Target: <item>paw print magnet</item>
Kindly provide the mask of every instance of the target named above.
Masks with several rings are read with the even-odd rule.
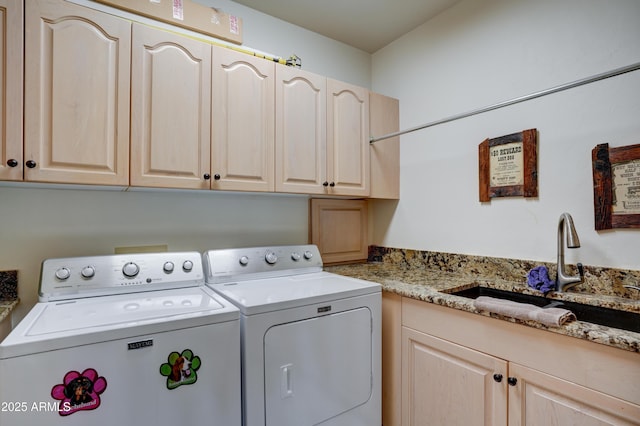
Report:
[[[166,385],[168,389],[172,390],[182,385],[191,385],[197,381],[197,371],[201,365],[201,361],[199,357],[194,355],[190,349],[186,349],[180,353],[172,352],[168,357],[168,363],[163,363],[160,367],[160,374],[167,377]]]

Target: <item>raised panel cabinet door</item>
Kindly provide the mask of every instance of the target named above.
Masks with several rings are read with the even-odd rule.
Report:
[[[211,44],[202,42],[138,24],[133,24],[131,95],[131,171],[130,182],[132,186],[168,187],[175,188],[208,189],[211,181],[204,176],[210,174],[211,65]]]
[[[569,425],[592,426],[617,425],[623,426],[640,425],[640,406],[547,374],[531,369],[515,363],[509,363],[509,375],[517,380],[514,386],[509,386],[509,426],[562,426]]]
[[[325,194],[327,190],[323,184],[326,180],[326,78],[321,76],[290,67],[277,66],[276,71],[277,84],[276,93],[276,191],[281,192],[316,194]]]
[[[23,86],[23,0],[0,0],[0,180],[23,180],[23,143],[22,124],[23,98],[22,94]]]
[[[403,326],[402,331],[402,426],[448,425],[455,426],[507,426],[507,362],[502,360],[417,331]],[[500,381],[495,380],[494,375],[500,375]]]
[[[327,104],[327,176],[329,183],[328,193],[336,195],[369,196],[370,165],[369,142],[369,90],[334,80],[328,79],[327,84],[328,99]]]
[[[213,178],[211,185],[212,189],[274,192],[274,91],[275,63],[221,47],[213,46],[212,91],[212,134],[211,167]]]
[[[25,21],[25,180],[34,181],[115,185],[129,185],[129,128],[131,24],[125,20],[60,0],[31,0],[26,2]]]

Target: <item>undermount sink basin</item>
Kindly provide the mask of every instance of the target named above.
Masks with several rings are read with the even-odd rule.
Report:
[[[631,312],[573,302],[552,299],[548,299],[544,297],[501,290],[478,286],[471,288],[450,293],[450,294],[464,297],[474,299],[480,296],[485,296],[508,300],[520,303],[526,303],[541,307],[557,307],[570,310],[576,315],[577,320],[640,333],[640,314]]]

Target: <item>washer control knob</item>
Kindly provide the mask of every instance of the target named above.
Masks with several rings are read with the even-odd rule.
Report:
[[[239,260],[240,265],[245,266],[249,263],[249,258],[246,256],[242,256]]]
[[[166,261],[163,266],[163,270],[165,273],[169,273],[173,272],[174,268],[174,263],[170,261]]]
[[[310,260],[313,256],[313,253],[312,252],[307,250],[307,251],[304,252],[304,257],[306,260]]]
[[[55,273],[56,278],[60,280],[65,280],[69,278],[71,274],[69,269],[65,267],[61,267],[63,268],[58,269]]]
[[[95,274],[95,268],[92,266],[85,266],[81,271],[81,273],[82,277],[87,278],[92,278]]]
[[[277,262],[278,258],[275,252],[269,252],[265,255],[265,259],[268,264],[274,264]]]
[[[301,256],[298,252],[293,252],[291,255],[291,259],[296,262],[300,260]]]
[[[134,277],[139,273],[139,269],[138,265],[132,262],[128,262],[123,266],[122,271],[123,274],[128,277]]]
[[[189,260],[185,260],[187,261],[184,261],[182,267],[185,272],[190,272],[193,268],[193,262]]]

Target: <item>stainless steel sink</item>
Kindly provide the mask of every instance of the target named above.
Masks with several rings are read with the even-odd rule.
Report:
[[[522,303],[526,303],[541,307],[558,307],[567,309],[574,313],[579,321],[583,321],[606,326],[640,333],[640,314],[603,307],[561,300],[549,299],[544,297],[507,291],[484,287],[477,286],[471,288],[449,293],[455,295],[475,299],[480,296],[487,296]]]

